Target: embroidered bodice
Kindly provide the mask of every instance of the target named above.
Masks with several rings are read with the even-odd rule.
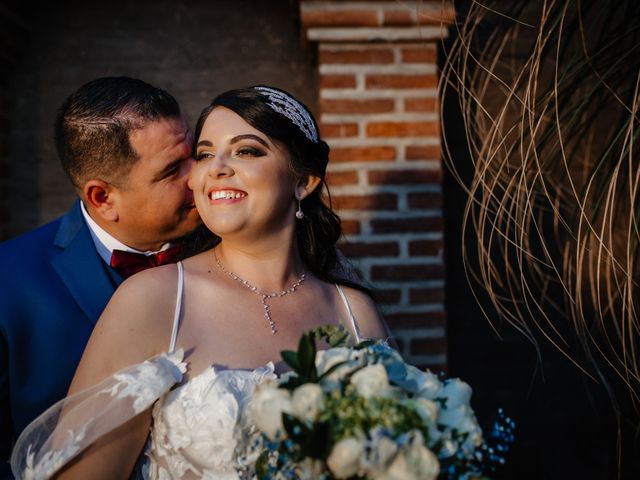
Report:
[[[250,478],[252,472],[249,467],[252,460],[250,449],[257,432],[247,416],[249,400],[255,386],[267,377],[275,378],[272,363],[252,371],[236,370],[217,370],[211,367],[182,385],[172,390],[154,404],[153,411],[153,426],[145,452],[145,463],[141,469],[142,478],[173,479],[225,479]]]
[[[172,334],[168,352],[118,372],[99,384],[60,401],[27,427],[18,440],[11,461],[15,476],[28,480],[48,478],[96,439],[152,406],[152,425],[148,441],[134,473],[136,478],[165,480],[174,479],[226,480],[252,478],[251,465],[255,459],[251,455],[251,446],[258,433],[248,417],[248,405],[255,386],[266,378],[276,378],[272,362],[254,370],[208,368],[200,374],[181,384],[186,367],[182,350],[176,350],[176,341],[180,320],[184,281],[183,265],[178,263],[178,284]],[[340,287],[336,285],[350,318],[355,334],[359,336],[358,328],[346,298]],[[91,402],[91,411],[76,406]]]

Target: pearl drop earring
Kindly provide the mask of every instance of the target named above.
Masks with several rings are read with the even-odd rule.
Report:
[[[297,194],[296,197],[298,201],[298,208],[296,212],[295,211],[295,216],[297,219],[301,219],[305,217],[305,215],[301,208],[301,200],[299,196]]]

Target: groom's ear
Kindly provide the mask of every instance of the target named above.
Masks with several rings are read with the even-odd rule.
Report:
[[[114,187],[107,182],[97,179],[93,179],[86,182],[83,188],[83,199],[90,212],[98,215],[102,220],[114,222],[118,220],[118,216],[115,199],[116,193]]]
[[[303,199],[315,190],[321,182],[321,178],[313,175],[309,175],[299,181],[296,189],[296,193],[297,197],[301,200]]]

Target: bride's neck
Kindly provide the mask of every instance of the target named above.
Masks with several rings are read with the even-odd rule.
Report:
[[[212,252],[212,260],[215,264],[219,262],[222,269],[237,276],[263,291],[279,291],[284,290],[297,280],[306,270],[299,254],[295,243],[288,245],[242,245],[226,244],[222,241]]]

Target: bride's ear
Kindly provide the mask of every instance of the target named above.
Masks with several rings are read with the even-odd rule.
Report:
[[[319,185],[321,181],[320,177],[312,175],[307,176],[299,181],[296,187],[296,196],[299,200],[303,200],[307,196],[313,192]]]

